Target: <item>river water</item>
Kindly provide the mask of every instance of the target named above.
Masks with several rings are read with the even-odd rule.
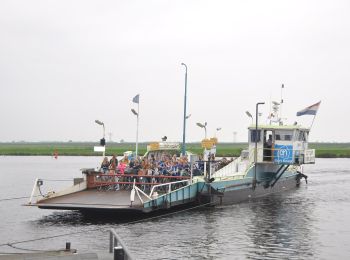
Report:
[[[275,194],[258,200],[229,206],[212,208],[201,208],[129,224],[117,219],[106,218],[102,216],[92,219],[77,212],[45,210],[22,206],[28,198],[7,200],[8,198],[29,197],[36,177],[44,178],[45,186],[54,188],[71,185],[73,177],[81,177],[79,168],[92,168],[98,166],[100,158],[94,157],[60,157],[56,160],[50,157],[21,157],[1,156],[0,161],[0,244],[11,242],[35,239],[69,233],[78,233],[59,237],[17,244],[20,249],[43,250],[63,248],[67,240],[80,252],[100,252],[108,250],[108,229],[114,227],[137,259],[289,259],[349,259],[350,255],[350,159],[317,159],[316,164],[304,166],[304,173],[309,176],[307,186],[304,182],[300,188],[280,194]],[[6,246],[0,246],[0,252],[26,252]],[[49,180],[67,180],[58,182]]]

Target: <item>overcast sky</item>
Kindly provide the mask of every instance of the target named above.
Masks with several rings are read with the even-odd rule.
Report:
[[[283,115],[291,123],[297,121],[309,126],[313,116],[295,117],[296,112],[321,100],[322,104],[315,120],[311,135],[311,141],[350,141],[350,14],[350,1],[245,0],[237,1],[162,0],[156,1],[139,0],[117,1],[30,1],[2,0],[0,4],[0,116],[1,120],[0,141],[41,141],[45,140],[68,141],[95,141],[102,137],[102,128],[93,122],[97,118],[105,123],[107,133],[112,132],[114,141],[134,141],[136,133],[136,119],[129,109],[137,107],[131,101],[136,94],[140,93],[140,141],[158,140],[166,134],[171,141],[182,141],[184,75],[183,61],[188,67],[188,114],[192,115],[187,121],[187,141],[197,141],[203,138],[205,132],[197,126],[195,122],[208,122],[208,135],[213,136],[217,127],[223,128],[218,134],[219,141],[233,141],[233,131],[237,131],[237,141],[247,141],[247,127],[251,121],[245,114],[246,109],[254,113],[256,102],[264,101],[262,121],[269,113],[269,100],[280,101],[280,84],[285,83]]]

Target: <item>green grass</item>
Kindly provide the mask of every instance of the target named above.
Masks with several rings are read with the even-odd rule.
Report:
[[[56,150],[59,156],[63,155],[68,156],[92,156],[101,154],[93,151],[93,147],[99,145],[96,143],[2,143],[0,146],[0,155],[53,155]],[[133,150],[135,146],[131,144],[108,144],[106,148],[106,154],[109,155],[115,154],[118,155],[122,155],[125,151],[129,150]],[[140,146],[140,153],[144,153],[146,150],[146,144]]]
[[[92,156],[101,154],[93,152],[93,147],[99,144],[95,143],[91,143],[85,142],[87,143],[0,143],[0,155],[17,155],[21,156],[36,155],[53,155],[54,151],[57,151],[60,156],[64,155],[69,156]],[[323,158],[350,158],[350,143],[311,143],[308,147],[316,149],[316,157]],[[219,143],[217,146],[217,156],[234,157],[239,156],[241,151],[247,148],[247,143]],[[111,154],[121,155],[126,151],[130,151],[135,149],[135,143],[108,143],[106,147],[106,154],[110,156]],[[187,150],[200,154],[203,151],[199,143],[190,143],[186,145]],[[145,154],[147,143],[139,143],[139,154]]]
[[[219,143],[217,146],[217,156],[222,157],[235,157],[239,156],[242,150],[247,148],[247,143]],[[186,149],[193,152],[198,154],[203,152],[203,149],[199,143],[192,143],[186,145]]]
[[[313,149],[316,149],[316,157],[321,158],[350,158],[350,143],[312,143],[308,146]]]

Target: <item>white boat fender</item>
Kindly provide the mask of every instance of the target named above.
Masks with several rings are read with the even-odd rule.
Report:
[[[156,199],[158,197],[158,193],[157,192],[153,192],[152,197],[152,199]]]
[[[135,191],[134,187],[131,191],[130,197],[130,201],[133,202],[134,202],[135,198]]]

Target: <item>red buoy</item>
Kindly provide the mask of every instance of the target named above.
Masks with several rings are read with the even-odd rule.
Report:
[[[58,159],[58,153],[56,149],[53,154],[55,159]]]

